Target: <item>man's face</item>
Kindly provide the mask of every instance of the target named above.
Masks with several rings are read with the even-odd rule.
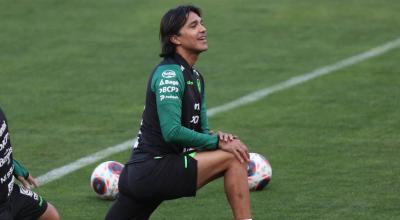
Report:
[[[189,14],[186,22],[180,31],[178,36],[176,36],[177,47],[182,47],[180,48],[189,52],[198,54],[208,49],[207,39],[206,34],[206,29],[203,23],[202,18],[197,15],[197,14],[193,12],[189,12]]]

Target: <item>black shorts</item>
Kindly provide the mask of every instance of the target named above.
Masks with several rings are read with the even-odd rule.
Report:
[[[150,215],[159,204],[163,201],[182,197],[195,196],[197,188],[197,161],[193,158],[187,155],[179,155],[172,154],[157,158],[150,158],[146,160],[133,162],[126,164],[120,176],[119,183],[119,194],[116,201],[110,209],[106,219],[148,219]]]
[[[47,207],[47,203],[44,199],[34,192],[30,190],[24,188],[14,183],[12,194],[11,192],[10,200],[6,203],[2,205],[0,212],[0,220],[9,220],[7,219],[14,220],[36,220],[46,211]]]
[[[192,157],[185,155],[180,155],[171,154],[160,157],[150,158],[146,160],[139,161],[128,163],[124,168],[120,176],[119,183],[119,190],[121,193],[136,199],[143,200],[165,200],[174,199],[187,196],[195,196],[196,192],[197,174],[197,161]]]

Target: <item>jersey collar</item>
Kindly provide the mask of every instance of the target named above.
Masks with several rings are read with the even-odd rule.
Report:
[[[192,68],[182,56],[177,53],[175,53],[173,58],[181,67],[182,72],[186,69],[190,71],[191,72],[192,72]]]

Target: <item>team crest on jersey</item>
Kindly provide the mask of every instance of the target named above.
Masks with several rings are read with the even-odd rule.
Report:
[[[171,78],[176,77],[176,75],[175,71],[171,70],[165,70],[165,71],[161,73],[163,74],[161,74],[163,78]]]

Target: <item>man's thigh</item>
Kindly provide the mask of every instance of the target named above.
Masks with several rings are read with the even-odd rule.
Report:
[[[139,200],[165,200],[174,199],[182,197],[192,196],[196,195],[197,168],[197,161],[194,159],[186,155],[179,155],[171,154],[141,162],[127,164],[121,174],[119,181],[119,186],[120,192],[126,195]]]
[[[197,161],[197,188],[200,188],[209,182],[217,178],[222,176],[224,172],[228,167],[231,162],[235,159],[233,154],[220,150],[213,151],[209,151],[199,152],[194,157]]]
[[[117,197],[117,200],[113,204],[107,214],[106,220],[117,220],[115,219],[122,220],[145,220],[149,219],[153,211],[157,208],[161,201],[151,201],[153,202],[148,201],[146,202],[142,201],[138,201],[131,198],[120,193]]]

